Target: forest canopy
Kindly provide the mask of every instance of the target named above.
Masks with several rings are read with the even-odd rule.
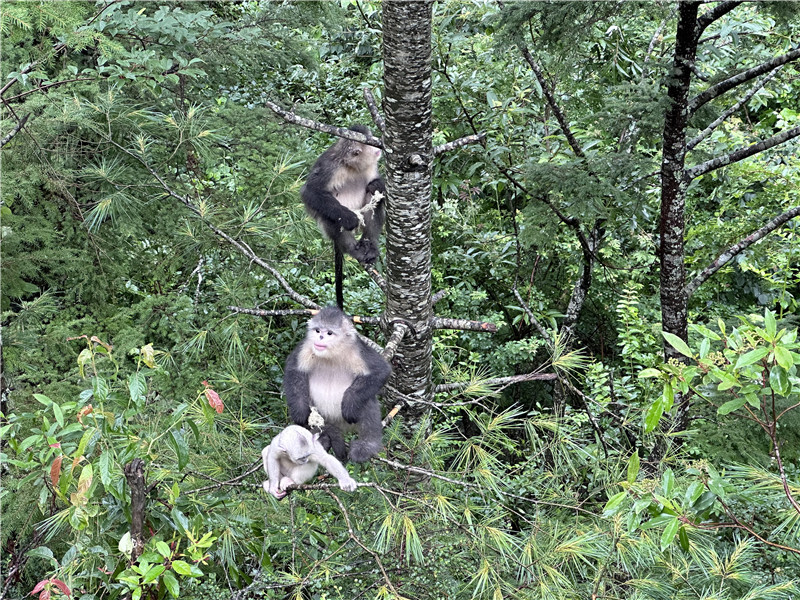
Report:
[[[4,1],[2,5],[0,342],[0,598],[156,599],[253,598],[788,599],[800,595],[800,345],[797,335],[800,289],[800,115],[800,5],[790,2],[695,1],[625,2],[240,1]],[[300,200],[316,159],[340,139],[342,147],[378,156],[386,222],[374,262],[343,256],[343,307],[355,324],[346,376],[330,376],[349,424],[348,391],[385,360],[393,372],[380,393],[381,451],[354,463],[335,441],[315,478],[276,493],[268,484],[262,452],[297,416],[288,401],[306,381],[303,361],[286,362],[307,336],[307,320],[336,299],[335,252]]]

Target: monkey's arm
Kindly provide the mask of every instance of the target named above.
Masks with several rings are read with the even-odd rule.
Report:
[[[298,360],[297,356],[299,352],[303,347],[305,342],[302,342],[292,353],[287,360],[284,373],[283,387],[287,402],[290,418],[294,423],[302,426],[306,426],[310,412],[310,394],[308,378],[308,374],[302,371],[298,367]]]
[[[319,216],[333,223],[340,223],[345,230],[352,230],[359,226],[359,221],[357,215],[351,210],[339,203],[335,196],[322,185],[318,178],[311,176],[301,191],[301,196],[305,205]]]
[[[346,468],[342,465],[340,461],[326,452],[320,443],[315,442],[314,447],[314,456],[310,459],[315,461],[322,466],[332,475],[336,478],[341,488],[345,491],[353,491],[357,488],[357,483],[350,475]]]
[[[391,367],[381,355],[366,346],[359,339],[358,343],[361,351],[361,356],[368,368],[368,374],[357,376],[344,393],[341,406],[343,419],[348,423],[354,423],[358,421],[365,405],[375,398],[391,374]]]
[[[274,496],[279,499],[287,494],[280,491],[279,484],[281,479],[280,468],[280,464],[278,458],[281,451],[278,447],[279,443],[280,433],[262,452],[263,463],[264,469],[268,476],[268,486],[267,491]]]

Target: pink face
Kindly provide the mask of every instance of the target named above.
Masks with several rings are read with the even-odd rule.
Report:
[[[335,344],[337,334],[334,330],[323,327],[315,327],[309,330],[309,338],[313,345],[313,354],[320,356],[325,354],[331,346]]]

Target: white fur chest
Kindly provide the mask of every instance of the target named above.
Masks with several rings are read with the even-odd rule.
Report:
[[[341,405],[343,395],[355,378],[353,374],[338,366],[319,364],[309,375],[309,391],[313,404],[326,421],[342,422]]]
[[[368,200],[365,189],[367,183],[359,180],[336,191],[335,196],[340,204],[354,211],[363,207]]]

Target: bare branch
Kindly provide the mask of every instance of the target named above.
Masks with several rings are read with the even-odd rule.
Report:
[[[486,136],[485,132],[478,133],[480,134],[466,136],[450,142],[437,146],[433,148],[433,155],[435,156],[469,144],[480,143]]]
[[[364,87],[363,92],[367,105],[374,122],[383,135],[385,132],[385,121],[379,111],[376,101],[372,92],[368,87]]]
[[[19,121],[15,127],[0,141],[0,147],[5,146],[25,125],[32,113],[28,113],[21,119]]]
[[[94,81],[97,79],[93,77],[81,77],[72,79],[59,81],[39,86],[33,89],[26,91],[4,100],[4,102],[11,102],[15,101],[37,92],[43,92],[50,88],[60,86],[69,83],[84,81]]]
[[[521,52],[533,71],[542,89],[547,101],[554,113],[558,122],[574,153],[581,158],[585,158],[584,153],[577,139],[574,135],[566,118],[560,107],[556,101],[555,97],[542,73],[541,69],[532,56],[527,47],[521,46]]]
[[[441,290],[433,294],[431,301],[432,305],[435,305],[440,301],[448,294],[449,290]]]
[[[800,126],[798,126],[775,135],[750,146],[745,148],[739,149],[726,155],[712,159],[685,171],[685,176],[689,181],[702,175],[719,168],[739,161],[779,145],[796,137],[800,136]]]
[[[299,116],[291,111],[287,111],[270,101],[264,100],[265,105],[286,121],[303,127],[322,132],[335,136],[356,141],[362,143],[380,148],[383,148],[383,144],[378,138],[370,137],[355,131],[348,129],[324,124],[314,120]]]
[[[434,389],[434,393],[440,393],[463,389],[472,385],[476,385],[497,386],[530,381],[551,381],[557,379],[557,375],[553,373],[538,373],[537,372],[477,381],[468,381],[437,385]]]
[[[42,59],[31,62],[20,70],[19,74],[8,81],[0,90],[0,97],[12,86],[18,81],[20,76],[28,73],[34,69],[38,64],[44,61],[47,57],[40,58]],[[57,54],[66,48],[66,43],[60,42],[53,47],[53,54]]]
[[[696,136],[687,143],[687,149],[691,150],[712,133],[715,128],[744,105],[768,82],[783,68],[781,66],[774,69],[764,78],[758,82],[737,102],[725,111]]]
[[[431,327],[435,329],[449,329],[475,331],[488,332],[493,333],[497,331],[497,326],[493,323],[478,321],[474,321],[463,319],[455,319],[449,318],[435,317],[431,319]]]
[[[725,251],[719,257],[692,280],[687,286],[687,293],[689,297],[706,281],[719,270],[728,262],[738,254],[753,244],[757,242],[790,220],[800,215],[800,206],[791,209],[774,218],[765,225]]]
[[[252,309],[229,305],[227,308],[235,313],[248,314],[261,317],[282,316],[312,316],[318,313],[318,309],[298,309],[276,310]]]
[[[382,356],[388,361],[391,361],[396,351],[399,344],[403,339],[407,333],[411,331],[410,327],[405,323],[397,321],[393,325],[393,331],[382,352]]]
[[[695,113],[697,109],[713,99],[736,87],[772,70],[779,66],[789,63],[800,58],[800,47],[782,55],[776,57],[757,66],[739,73],[710,87],[689,101],[688,108],[689,114]]]

